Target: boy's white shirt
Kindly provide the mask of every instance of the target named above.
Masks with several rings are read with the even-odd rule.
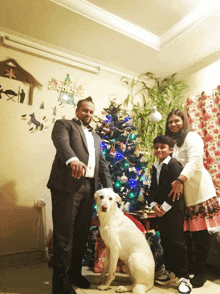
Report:
[[[157,171],[156,175],[157,179],[157,183],[159,186],[159,180],[160,174],[163,164],[168,164],[171,159],[171,156],[169,156],[160,163],[158,160],[154,165]],[[162,205],[162,209],[167,212],[168,211],[173,207],[165,201],[164,201]],[[156,202],[151,202],[150,205],[152,209],[154,205],[159,204]]]

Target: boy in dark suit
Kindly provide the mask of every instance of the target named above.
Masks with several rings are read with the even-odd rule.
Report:
[[[175,276],[179,278],[179,285],[178,289],[179,293],[187,294],[191,293],[191,285],[189,281],[187,250],[185,237],[183,229],[185,205],[183,195],[179,195],[178,199],[173,202],[172,197],[168,197],[171,190],[171,184],[174,180],[178,180],[178,177],[184,167],[175,159],[170,156],[173,150],[174,142],[172,138],[164,135],[156,137],[153,141],[154,149],[154,153],[158,160],[153,166],[152,170],[151,183],[148,198],[149,203],[158,218],[159,227],[161,242],[163,249],[163,260],[166,270],[160,273],[161,275],[156,274],[155,282],[162,285],[168,284],[176,280]]]

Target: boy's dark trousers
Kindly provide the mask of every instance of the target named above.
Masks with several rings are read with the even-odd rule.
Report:
[[[188,266],[188,261],[187,248],[185,236],[183,228],[184,222],[184,214],[185,206],[183,197],[181,197],[180,200],[176,200],[176,202],[172,208],[162,217],[158,218],[159,229],[161,238],[161,242],[163,249],[163,261],[165,265],[166,270],[173,272],[177,277],[189,279]]]

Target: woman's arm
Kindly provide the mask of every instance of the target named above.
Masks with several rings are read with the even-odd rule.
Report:
[[[190,132],[187,136],[184,143],[184,148],[183,153],[187,157],[183,159],[187,162],[186,163],[180,175],[178,176],[179,180],[177,180],[173,181],[171,185],[172,189],[169,194],[168,197],[169,197],[173,194],[172,198],[173,200],[178,199],[183,191],[183,186],[186,181],[194,174],[195,170],[199,168],[201,166],[203,166],[203,148],[204,144],[201,138],[198,134],[194,132]],[[176,157],[177,161],[180,158]],[[180,152],[180,156],[182,156],[181,151]]]

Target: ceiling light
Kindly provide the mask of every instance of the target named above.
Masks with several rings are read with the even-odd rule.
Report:
[[[98,65],[96,66],[91,65],[87,63],[87,61],[82,62],[76,59],[78,58],[73,56],[72,55],[61,52],[36,43],[31,42],[20,38],[14,37],[10,37],[2,35],[3,40],[3,44],[10,47],[14,48],[40,56],[59,62],[75,67],[91,72],[96,73],[100,72],[100,68]]]

